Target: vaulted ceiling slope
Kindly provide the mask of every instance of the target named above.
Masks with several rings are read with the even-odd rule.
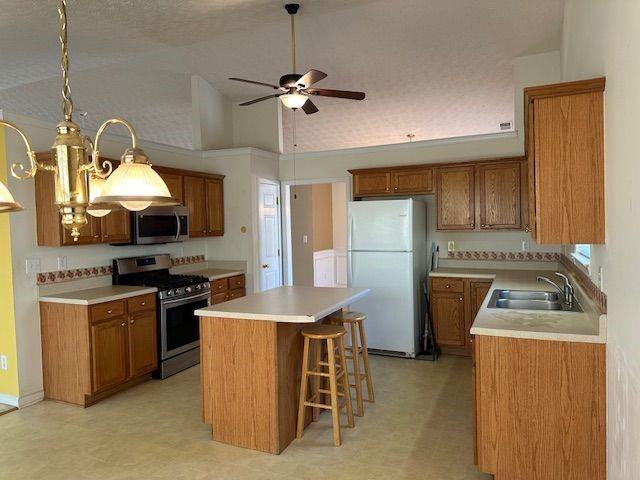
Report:
[[[317,86],[366,91],[367,97],[362,103],[323,98],[316,101],[322,111],[313,115],[296,115],[298,151],[312,151],[403,142],[411,132],[417,140],[496,132],[500,122],[513,120],[512,62],[515,57],[559,49],[564,0],[303,0],[297,21],[299,73],[313,67],[330,75]],[[76,120],[94,129],[102,119],[118,114],[137,124],[141,138],[188,148],[192,147],[190,76],[197,73],[235,102],[270,93],[256,87],[227,81],[228,76],[260,79],[271,83],[290,70],[289,24],[280,0],[70,0],[69,7],[72,88],[77,111],[88,111],[88,116]],[[52,121],[60,119],[58,21],[55,0],[4,0],[0,14],[0,108]],[[288,110],[283,117],[286,151],[292,150],[292,114]]]

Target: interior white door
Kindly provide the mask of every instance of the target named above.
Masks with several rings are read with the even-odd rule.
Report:
[[[281,282],[280,229],[279,186],[276,184],[261,181],[259,184],[259,225],[260,263],[259,267],[260,273],[260,290],[263,291],[281,286]]]

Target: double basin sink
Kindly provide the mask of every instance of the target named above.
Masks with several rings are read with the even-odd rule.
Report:
[[[566,311],[577,312],[583,312],[580,306],[575,300],[571,306],[565,303],[561,295],[557,292],[514,290],[507,290],[495,289],[488,304],[488,308],[531,310]]]

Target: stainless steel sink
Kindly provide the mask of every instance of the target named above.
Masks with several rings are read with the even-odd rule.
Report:
[[[508,290],[507,290],[500,290],[499,299],[522,300],[545,300],[557,302],[557,301],[561,301],[560,296],[557,292],[537,291]]]
[[[564,311],[582,312],[580,305],[576,302],[570,307],[561,299],[559,294],[554,292],[504,290],[496,289],[493,293],[488,304],[488,308],[531,310]]]

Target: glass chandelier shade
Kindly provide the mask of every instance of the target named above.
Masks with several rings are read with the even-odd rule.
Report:
[[[96,205],[95,198],[99,197],[105,189],[106,179],[100,177],[96,175],[92,174],[89,179],[89,198],[90,204],[87,209],[87,213],[95,217],[103,217],[110,213],[111,209],[101,208],[101,206]]]
[[[296,109],[300,108],[307,102],[308,98],[307,96],[296,92],[293,93],[285,94],[279,97],[283,104],[288,108],[292,109]]]
[[[131,148],[126,151],[122,158],[122,162],[109,176],[100,195],[93,200],[97,203],[118,203],[128,210],[137,211],[145,209],[152,205],[176,205],[180,203],[172,197],[165,183],[159,175],[152,169],[147,157],[141,149]]]
[[[0,212],[11,212],[20,211],[24,208],[18,203],[14,199],[12,195],[4,183],[0,181]]]

